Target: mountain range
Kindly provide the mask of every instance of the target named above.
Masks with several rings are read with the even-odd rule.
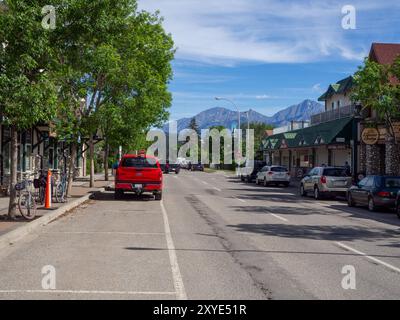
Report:
[[[249,114],[249,121],[252,123],[261,123],[270,124],[276,127],[284,126],[292,121],[310,121],[311,115],[319,113],[324,111],[324,106],[317,102],[310,100],[306,100],[298,104],[291,106],[269,117],[250,109],[248,112]],[[230,129],[237,126],[238,118],[238,112],[224,108],[216,107],[204,111],[194,116],[199,129],[206,129],[215,126],[223,126]],[[183,118],[177,121],[178,132],[189,127],[190,122],[192,118]],[[247,112],[241,112],[240,116],[241,118],[241,123],[247,123],[248,119],[247,116]],[[164,131],[168,132],[170,127],[166,124],[163,128]]]

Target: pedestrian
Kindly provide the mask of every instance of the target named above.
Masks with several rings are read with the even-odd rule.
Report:
[[[346,175],[349,176],[351,176],[352,170],[351,171],[351,167],[348,162],[347,160],[345,163],[345,167],[344,165],[346,171]]]

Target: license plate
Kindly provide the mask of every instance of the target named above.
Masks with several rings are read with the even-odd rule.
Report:
[[[139,172],[135,174],[137,175],[135,176],[143,176],[143,173]]]
[[[347,182],[346,181],[342,182],[344,181],[338,181],[340,182],[335,182],[334,185],[337,186],[346,186],[347,184]]]
[[[143,187],[143,185],[141,184],[135,184],[134,187],[134,189],[142,189]]]

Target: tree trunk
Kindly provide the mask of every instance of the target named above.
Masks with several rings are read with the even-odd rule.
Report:
[[[105,181],[109,181],[109,166],[108,162],[109,150],[109,146],[107,142],[105,144],[104,161],[105,178]]]
[[[73,180],[74,180],[75,168],[75,162],[77,155],[77,144],[75,141],[71,143],[71,154],[68,165],[68,186],[66,194],[67,198],[71,193]]]
[[[94,173],[95,175],[94,160],[94,145],[93,136],[91,135],[89,142],[89,149],[90,173],[90,188],[92,188],[95,186]]]
[[[17,207],[17,193],[15,189],[15,186],[17,182],[17,173],[18,151],[18,132],[15,126],[11,126],[11,156],[10,189],[9,208],[8,212],[10,219],[14,219],[16,215]]]
[[[385,166],[386,170],[385,174],[392,176],[396,176],[400,174],[400,168],[399,164],[400,158],[399,154],[400,150],[399,145],[398,145],[393,137],[389,137],[386,139],[385,158]]]

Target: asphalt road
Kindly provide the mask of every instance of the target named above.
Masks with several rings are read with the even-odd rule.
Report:
[[[103,193],[73,212],[24,239],[9,249],[0,252],[0,299],[400,299],[400,220],[392,213],[371,213],[361,208],[348,208],[343,201],[316,201],[299,197],[295,188],[268,188],[244,183],[219,173],[183,172],[179,175],[172,174],[165,177],[164,199],[160,204],[149,197],[140,199],[130,195],[119,201],[114,201],[112,193]],[[55,289],[43,286],[43,266],[54,266]],[[342,283],[348,266],[355,272],[355,289],[344,289]]]

